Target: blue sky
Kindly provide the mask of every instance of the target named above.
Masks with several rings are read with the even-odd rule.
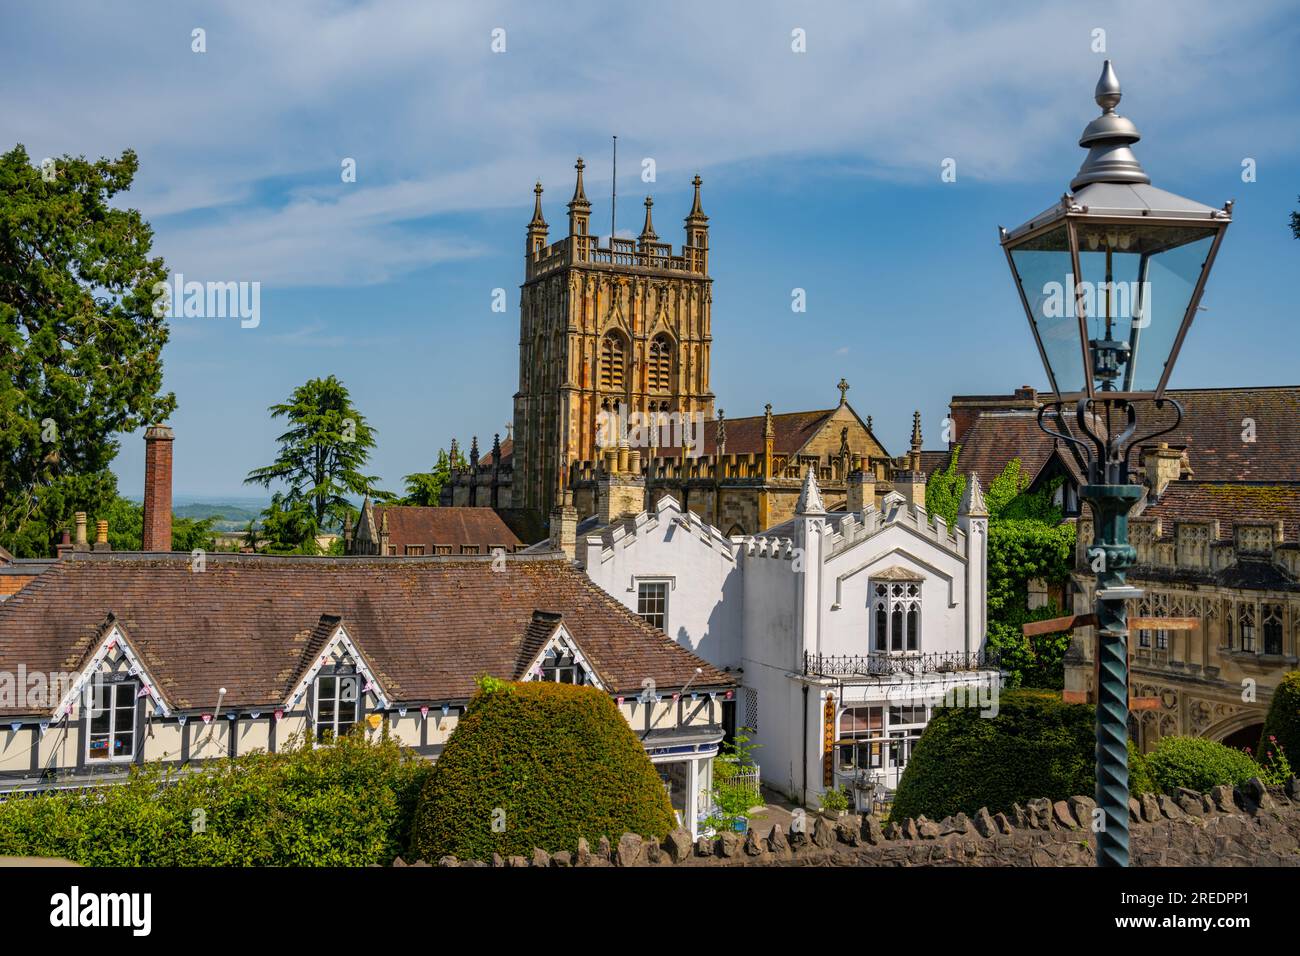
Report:
[[[941,446],[941,422],[952,394],[1003,392],[1044,378],[996,237],[1060,197],[1084,157],[1076,138],[1098,111],[1091,96],[1104,57],[1112,58],[1125,92],[1120,109],[1144,134],[1135,150],[1156,185],[1213,205],[1236,199],[1233,223],[1173,382],[1177,386],[1296,384],[1296,243],[1286,223],[1300,191],[1300,83],[1297,3],[1188,3],[1041,4],[773,3],[534,4],[361,2],[12,4],[5,9],[0,147],[22,141],[33,157],[138,151],[142,169],[128,198],[156,227],[155,250],[188,279],[261,282],[261,325],[247,330],[231,319],[176,319],[164,356],[167,388],[177,393],[175,490],[178,495],[250,495],[243,475],[273,458],[278,429],[265,410],[309,377],[338,374],[380,436],[371,469],[394,491],[454,436],[487,446],[509,419],[517,380],[517,295],[534,179],[542,179],[552,240],[561,233],[577,154],[586,157],[594,222],[609,229],[610,134],[619,134],[619,231],[639,232],[644,195],[653,193],[658,234],[680,245],[693,174],[703,175],[714,281],[712,386],[728,416],[831,406],[841,375],[853,385],[848,398],[896,454],[906,446],[913,408],[921,409],[927,447]],[[117,464],[122,492],[136,496],[142,483],[143,441],[128,434]],[[490,311],[495,287],[508,290],[507,313]],[[807,312],[791,312],[791,289],[806,289]],[[207,53],[192,53],[191,30],[205,29]],[[655,159],[657,182],[641,182],[642,158]],[[342,160],[356,159],[357,182],[341,181]],[[957,181],[941,182],[941,162],[956,160]],[[791,51],[793,29],[806,31],[806,53]],[[1256,161],[1257,181],[1242,182],[1243,159]],[[495,28],[505,29],[505,53],[490,49]],[[1093,51],[1095,29],[1105,30],[1105,53]]]

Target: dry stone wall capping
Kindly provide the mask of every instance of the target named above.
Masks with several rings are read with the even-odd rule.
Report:
[[[453,857],[412,864],[396,859],[394,866],[558,867],[575,866],[1092,866],[1096,842],[1091,830],[1094,800],[1082,795],[1063,800],[1035,799],[1001,814],[982,808],[972,817],[960,813],[937,822],[921,817],[884,824],[877,815],[816,815],[808,832],[787,833],[777,824],[764,836],[752,828],[746,835],[729,832],[692,842],[689,832],[677,829],[661,842],[626,833],[613,845],[603,837],[595,851],[582,839],[574,852],[534,850],[531,856],[494,857],[491,861],[460,861]],[[1183,788],[1172,794],[1148,795],[1130,800],[1130,842],[1132,866],[1300,866],[1300,778],[1293,777],[1281,788],[1268,788],[1257,778],[1236,789],[1222,785],[1205,794]]]

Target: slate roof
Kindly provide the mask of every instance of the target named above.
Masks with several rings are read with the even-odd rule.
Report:
[[[427,554],[434,554],[434,546],[452,546],[452,554],[460,554],[462,546],[472,546],[480,549],[474,553],[489,554],[492,547],[503,547],[510,551],[523,542],[495,510],[485,507],[458,507],[382,506],[376,505],[374,509],[376,526],[381,528],[384,515],[388,516],[390,546],[395,547],[397,556],[403,555],[407,545],[424,545]]]
[[[227,687],[227,707],[272,706],[284,702],[302,669],[340,622],[372,668],[391,701],[443,701],[472,697],[478,674],[515,678],[525,642],[536,640],[536,611],[558,614],[611,693],[640,692],[645,677],[664,687],[734,687],[736,681],[684,649],[610,597],[568,562],[552,556],[507,557],[504,568],[494,571],[492,558],[311,558],[209,554],[205,572],[190,572],[190,556],[96,552],[68,556],[0,607],[0,671],[67,672],[80,669],[111,621],[119,623],[170,706],[183,710],[213,706],[219,687]]]
[[[1175,521],[1219,520],[1219,540],[1232,540],[1234,523],[1273,523],[1282,520],[1284,541],[1295,543],[1300,540],[1300,482],[1286,483],[1206,482],[1198,480],[1179,480],[1167,485],[1159,500],[1148,504],[1137,518],[1162,518],[1162,534],[1172,538]]]

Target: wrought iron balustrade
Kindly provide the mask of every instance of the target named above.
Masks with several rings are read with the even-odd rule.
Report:
[[[804,676],[833,677],[882,677],[954,673],[998,668],[997,653],[986,651],[974,652],[892,653],[882,652],[863,655],[822,655],[805,652],[803,670]]]

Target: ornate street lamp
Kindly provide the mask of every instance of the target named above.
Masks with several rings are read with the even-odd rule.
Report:
[[[1209,273],[1231,217],[1231,201],[1218,210],[1153,187],[1130,147],[1141,138],[1133,122],[1114,112],[1122,93],[1110,61],[1106,61],[1094,95],[1103,112],[1086,127],[1078,144],[1089,152],[1061,202],[1013,230],[999,229],[1002,243],[1048,377],[1053,399],[1040,406],[1038,420],[1042,430],[1081,449],[1088,464],[1088,483],[1080,493],[1094,511],[1094,543],[1088,553],[1098,577],[1096,612],[1098,669],[1096,752],[1096,799],[1105,819],[1098,837],[1098,865],[1125,866],[1128,862],[1128,813],[1127,734],[1128,700],[1126,601],[1141,593],[1125,584],[1125,571],[1137,558],[1127,535],[1128,512],[1141,495],[1141,486],[1131,483],[1129,456],[1141,444],[1178,427],[1183,407],[1165,393],[1172,369],[1196,312]],[[1172,409],[1173,423],[1134,441],[1140,403]],[[1059,432],[1043,424],[1049,408]],[[1069,416],[1077,422],[1077,434],[1066,424]]]

